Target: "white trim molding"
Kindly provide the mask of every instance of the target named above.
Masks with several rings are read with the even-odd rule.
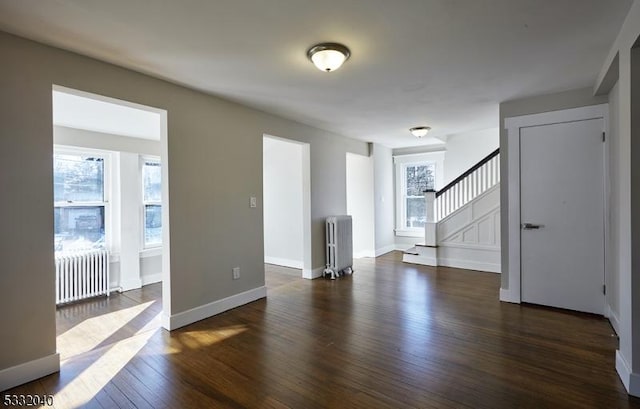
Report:
[[[158,247],[147,248],[139,251],[139,257],[142,258],[149,258],[162,256],[163,252],[163,250],[162,246],[156,246]]]
[[[509,175],[508,188],[508,261],[508,288],[500,290],[500,300],[516,303],[521,303],[521,254],[520,225],[521,221],[520,206],[520,129],[535,126],[580,121],[594,119],[603,119],[604,131],[608,131],[608,104],[600,104],[591,106],[506,118],[504,122],[507,133],[508,142],[507,147],[508,156],[507,171]],[[607,204],[605,204],[605,211],[608,209]],[[608,175],[605,173],[605,182]]]
[[[164,328],[170,331],[186,326],[193,323],[213,316],[229,310],[252,302],[267,296],[267,291],[266,286],[262,286],[229,297],[206,304],[180,313],[169,316],[163,315],[162,324]]]
[[[618,349],[616,352],[616,370],[628,393],[633,396],[640,397],[640,374],[632,372],[629,365],[627,361]]]
[[[514,296],[509,289],[510,288],[500,288],[499,299],[503,302],[518,303],[519,305],[520,301],[519,292],[516,298],[515,296]]]
[[[5,391],[12,388],[59,371],[60,369],[60,355],[56,353],[41,358],[4,369],[0,371],[0,391]]]
[[[356,253],[354,253],[353,257],[354,259],[367,258],[374,258],[375,256],[375,252],[370,250],[366,250]]]
[[[121,291],[128,291],[141,288],[143,284],[142,278],[138,277],[132,277],[134,278],[125,279],[121,279],[120,283],[120,287]]]
[[[608,318],[610,323],[617,335],[621,334],[620,333],[620,324],[618,316],[608,303],[605,307],[605,317]]]
[[[444,166],[445,150],[441,150],[415,154],[401,155],[393,156],[395,179],[395,193],[396,209],[395,228],[394,232],[396,236],[405,237],[424,237],[424,228],[409,228],[405,227],[405,208],[403,191],[405,183],[404,174],[404,167],[411,165],[419,165],[429,163],[433,163],[435,168],[435,176],[434,183],[435,189],[441,189],[444,185]]]
[[[424,228],[420,228],[417,230],[399,229],[395,229],[394,232],[395,232],[395,236],[406,237],[415,237],[415,238],[424,236]]]
[[[394,251],[405,251],[413,247],[413,245],[408,244],[396,243],[394,247]]]
[[[265,256],[265,263],[270,264],[298,269],[303,269],[303,260],[297,260],[281,258],[275,257]]]
[[[318,267],[320,268],[308,269],[303,269],[302,276],[305,279],[311,279],[311,280],[322,277],[323,271],[324,271],[324,267]]]
[[[395,244],[392,244],[387,246],[379,248],[375,250],[375,257],[379,257],[380,256],[396,250],[397,249]]]
[[[501,273],[501,263],[495,263],[481,262],[458,259],[442,258],[438,258],[438,264],[441,266],[451,267],[484,272],[495,273]]]
[[[159,273],[149,274],[141,276],[141,282],[142,286],[146,286],[147,285],[156,283],[161,282],[163,277],[162,272]]]

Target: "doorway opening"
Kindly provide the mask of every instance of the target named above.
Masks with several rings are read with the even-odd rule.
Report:
[[[311,255],[311,221],[310,198],[310,155],[309,144],[297,142],[269,135],[263,135],[263,190],[264,220],[264,260],[266,264],[289,268],[291,273],[306,278],[313,278]]]
[[[54,228],[58,349],[64,361],[128,338],[131,334],[122,328],[150,331],[160,329],[163,307],[170,300],[169,285],[168,183],[166,158],[167,134],[166,111],[142,105],[54,85],[52,89],[53,122]]]

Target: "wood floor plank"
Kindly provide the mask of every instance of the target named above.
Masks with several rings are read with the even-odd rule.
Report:
[[[265,265],[268,297],[169,333],[159,328],[157,317],[161,310],[161,284],[57,309],[58,334],[72,353],[63,362],[61,372],[6,392],[55,394],[57,408],[93,407],[100,408],[388,408],[640,408],[640,399],[628,397],[615,371],[616,339],[608,322],[601,317],[529,305],[518,305],[498,302],[500,275],[452,268],[419,266],[401,263],[398,252],[377,258],[356,260],[355,274],[335,280],[301,280],[299,270]],[[104,325],[94,324],[93,318],[101,319]]]

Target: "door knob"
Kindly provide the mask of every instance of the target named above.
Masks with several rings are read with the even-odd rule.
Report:
[[[538,224],[527,223],[523,223],[522,225],[522,229],[527,230],[539,229],[543,227],[544,227],[544,225]]]

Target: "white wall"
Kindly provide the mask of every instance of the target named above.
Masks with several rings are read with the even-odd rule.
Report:
[[[374,197],[374,159],[371,157],[347,153],[346,158],[347,214],[352,215],[353,231],[353,250],[355,258],[368,257],[375,257],[375,220]]]
[[[445,143],[437,146],[432,145],[393,149],[393,156],[400,156],[422,154],[433,152],[445,152],[442,172],[440,175],[442,178],[442,187],[446,185],[499,147],[499,127],[486,129],[460,134],[448,135]]]
[[[264,251],[265,262],[273,264],[302,269],[303,265],[303,198],[302,145],[268,137],[263,137],[263,173]]]
[[[393,170],[393,158],[391,149],[378,144],[373,144],[374,174],[375,185],[374,190],[375,235],[375,252],[376,256],[395,250],[394,231],[394,207],[395,198],[394,193]]]
[[[448,137],[445,147],[446,150],[444,162],[444,185],[446,185],[499,147],[499,128],[493,128],[475,132],[453,135]]]

